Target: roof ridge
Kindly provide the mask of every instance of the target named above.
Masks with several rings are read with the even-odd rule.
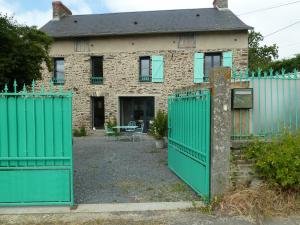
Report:
[[[196,10],[209,9],[219,11],[215,8],[187,8],[183,9],[173,9],[155,10],[149,10],[135,11],[117,12],[100,13],[90,14],[76,14],[68,16],[66,17],[79,16],[84,16],[101,15],[108,15],[125,14],[131,14],[140,13],[144,13],[167,12],[181,11],[192,10]]]

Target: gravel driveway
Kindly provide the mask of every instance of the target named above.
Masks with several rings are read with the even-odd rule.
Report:
[[[109,203],[118,202],[122,203],[133,202],[179,201],[184,201],[199,200],[198,196],[175,175],[167,168],[167,149],[161,150],[156,150],[154,141],[151,137],[143,136],[142,139],[134,143],[125,138],[117,141],[110,140],[106,137],[90,136],[81,138],[74,138],[74,168],[75,176],[74,180],[75,192],[75,203]]]

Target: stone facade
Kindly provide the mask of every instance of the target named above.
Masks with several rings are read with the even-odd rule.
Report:
[[[247,47],[241,48],[229,48],[226,46],[219,48],[202,49],[196,46],[196,48],[190,48],[178,49],[180,48],[158,50],[154,48],[147,50],[134,48],[134,43],[132,43],[132,51],[128,50],[124,51],[104,51],[76,52],[69,48],[68,50],[60,49],[51,51],[51,57],[64,57],[65,63],[65,81],[64,90],[70,90],[74,93],[73,104],[73,126],[77,128],[83,126],[88,129],[92,129],[92,116],[91,97],[96,96],[104,96],[105,114],[106,122],[110,116],[115,116],[119,122],[119,97],[124,96],[151,96],[155,97],[155,111],[161,109],[167,111],[167,98],[174,90],[193,85],[194,73],[194,52],[218,52],[233,51],[234,65],[235,68],[243,69],[247,68],[248,62],[248,51]],[[164,83],[139,82],[139,56],[151,56],[153,55],[162,55],[164,58]],[[91,69],[91,56],[104,56],[103,67],[103,73],[104,81],[102,85],[93,85],[90,83]],[[46,83],[52,78],[53,74],[44,69],[43,78]],[[56,45],[58,41],[53,44]]]

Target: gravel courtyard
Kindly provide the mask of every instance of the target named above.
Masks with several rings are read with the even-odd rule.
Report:
[[[167,149],[159,150],[155,149],[155,142],[151,137],[145,136],[135,142],[132,142],[125,138],[117,141],[110,140],[106,137],[92,136],[87,137],[74,138],[73,148],[74,156],[74,170],[75,176],[74,180],[75,198],[75,203],[109,203],[146,202],[169,201],[185,201],[200,200],[198,196],[174,174],[167,168]]]

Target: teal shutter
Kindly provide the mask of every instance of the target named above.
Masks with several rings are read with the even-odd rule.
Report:
[[[232,68],[233,64],[233,55],[232,51],[228,51],[230,52],[223,52],[223,65],[224,67],[228,67]]]
[[[152,82],[164,82],[164,63],[163,56],[152,56]]]
[[[194,58],[194,83],[202,83],[204,80],[204,53],[195,53]]]

